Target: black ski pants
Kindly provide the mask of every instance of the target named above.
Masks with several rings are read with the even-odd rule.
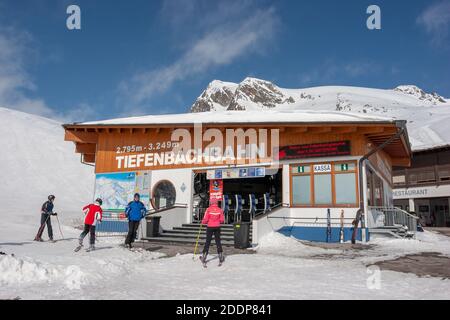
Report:
[[[90,234],[90,245],[94,245],[95,243],[95,232],[96,226],[87,224],[86,225],[85,223],[83,232],[81,233],[79,238],[81,241],[85,238],[88,233]]]
[[[125,240],[125,245],[131,245],[131,243],[133,243],[137,237],[137,233],[140,221],[129,221],[129,225],[128,232],[127,236]]]
[[[208,227],[206,231],[206,240],[203,252],[207,254],[209,252],[209,248],[212,238],[213,234],[214,236],[215,242],[217,247],[217,251],[218,253],[222,253],[223,252],[221,242],[220,230],[221,231],[220,227]]]
[[[37,238],[41,238],[43,232],[45,228],[45,223],[47,226],[47,228],[49,239],[53,239],[53,232],[52,227],[50,214],[42,213],[41,215],[41,219],[40,224],[41,222],[40,229],[39,227]]]

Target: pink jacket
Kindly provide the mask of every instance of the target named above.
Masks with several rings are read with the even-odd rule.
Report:
[[[221,223],[224,223],[224,214],[221,208],[220,208],[216,205],[213,204],[206,210],[205,215],[202,221],[202,224],[207,224],[207,227],[211,227],[211,228],[215,227],[219,227]]]

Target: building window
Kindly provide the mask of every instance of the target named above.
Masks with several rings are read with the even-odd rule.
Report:
[[[292,194],[293,204],[296,205],[310,205],[311,203],[311,192],[310,188],[311,184],[311,176],[309,175],[301,175],[299,176],[293,176],[292,179]]]
[[[175,204],[176,198],[176,189],[170,181],[166,180],[162,180],[157,183],[153,188],[151,205],[156,209],[171,207]]]
[[[315,204],[320,205],[332,204],[332,189],[331,174],[315,174],[314,177],[314,186]]]
[[[337,206],[352,207],[357,206],[357,170],[355,161],[347,162],[322,163],[310,164],[293,164],[290,169],[291,177],[291,202],[293,206],[305,206],[330,207]]]
[[[336,196],[336,204],[353,204],[357,202],[356,197],[356,192],[349,192],[349,190],[356,190],[356,184],[355,173],[345,173],[341,174],[335,174]]]
[[[406,183],[406,176],[404,175],[401,175],[397,176],[393,176],[393,181],[394,185],[402,185]]]

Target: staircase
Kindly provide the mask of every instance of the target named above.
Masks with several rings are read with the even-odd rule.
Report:
[[[175,227],[170,230],[165,230],[157,237],[144,237],[141,239],[151,242],[159,243],[178,244],[195,244],[199,232],[200,224],[190,223],[192,224],[184,224],[180,227]],[[234,230],[232,224],[225,224],[221,226],[221,241],[223,246],[234,246]],[[204,244],[206,240],[206,226],[202,224],[202,228],[199,239],[199,244]],[[250,225],[250,240],[252,236],[252,228]],[[214,236],[211,242],[212,245],[215,245]]]
[[[401,209],[393,207],[369,207],[368,224],[370,233],[375,234],[382,234],[392,236],[398,238],[413,238],[417,230],[418,218],[415,216]]]

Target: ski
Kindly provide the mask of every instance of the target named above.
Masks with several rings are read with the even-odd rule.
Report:
[[[203,260],[203,257],[200,257],[199,260],[201,261],[203,268],[207,268],[207,262],[204,258]]]
[[[74,252],[78,252],[80,249],[81,251],[81,249],[83,246],[84,245],[81,245],[77,246],[74,250]]]
[[[340,221],[340,243],[344,243],[344,210],[341,210]]]

